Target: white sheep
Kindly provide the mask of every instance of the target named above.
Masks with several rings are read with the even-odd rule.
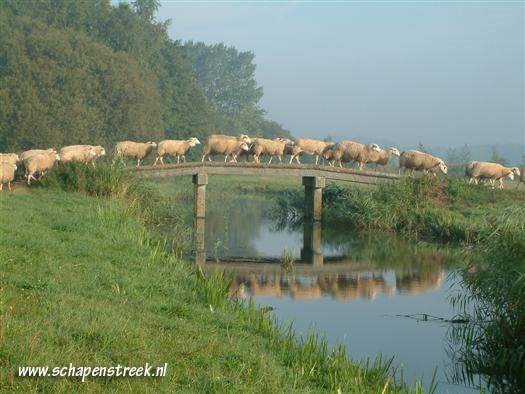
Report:
[[[27,157],[24,161],[24,165],[26,170],[27,182],[29,186],[31,179],[37,180],[34,174],[39,173],[40,175],[38,179],[41,179],[44,174],[53,167],[55,162],[56,161],[60,160],[60,156],[54,152],[48,152]]]
[[[388,149],[382,149],[378,152],[374,151],[369,156],[367,163],[374,163],[377,169],[378,165],[385,167],[389,162],[392,156],[400,157],[400,152],[396,147],[391,147]]]
[[[330,152],[333,162],[339,162],[339,166],[342,167],[342,163],[347,162],[354,162],[358,163],[360,169],[362,169],[364,165],[369,159],[373,152],[380,152],[381,148],[376,144],[364,144],[352,141],[340,141]]]
[[[317,165],[319,162],[319,158],[322,157],[322,154],[325,148],[333,143],[319,140],[312,139],[300,138],[296,140],[295,145],[301,149],[303,154],[315,155],[316,159],[315,164]]]
[[[475,182],[477,184],[480,179],[488,180],[493,188],[495,185],[495,181],[498,180],[500,189],[504,189],[503,182],[503,178],[507,177],[513,181],[515,175],[519,177],[521,173],[518,167],[506,167],[498,163],[473,161],[466,164],[465,174],[469,179],[469,183]]]
[[[123,141],[116,144],[115,151],[115,159],[121,159],[121,160],[125,157],[131,157],[137,160],[137,167],[139,167],[141,162],[153,149],[157,147],[157,143],[153,142],[140,143],[131,141]]]
[[[260,155],[266,155],[270,156],[268,163],[269,165],[275,155],[279,160],[282,164],[282,157],[284,154],[285,146],[291,142],[290,140],[281,138],[277,138],[273,140],[261,138],[257,138],[255,141],[255,145],[253,148],[253,152],[254,162],[260,163]]]
[[[211,156],[218,155],[224,155],[225,157],[224,162],[226,162],[229,156],[232,156],[232,161],[237,163],[237,155],[242,150],[249,150],[252,140],[246,135],[241,135],[238,137],[223,135],[210,135],[204,148],[202,159],[201,161],[204,162],[206,156],[210,162],[212,160]]]
[[[164,164],[163,158],[166,156],[177,156],[177,164],[181,163],[180,162],[180,157],[182,157],[183,161],[186,162],[186,155],[190,148],[192,148],[201,143],[196,137],[192,137],[187,140],[164,140],[158,143],[157,152],[157,156],[154,164],[155,166],[160,159],[161,164]]]
[[[0,153],[0,163],[7,163],[16,165],[20,160],[20,158],[18,154],[14,153]]]
[[[97,153],[95,147],[87,145],[75,145],[71,146],[68,146],[61,148],[59,156],[60,156],[60,163],[76,162],[91,163],[94,167],[94,161],[97,156]]]
[[[16,164],[14,164],[10,162],[4,161],[6,162],[0,162],[0,191],[4,190],[3,189],[3,184],[7,183],[9,191],[13,190],[12,189],[11,186],[11,182],[14,180],[15,174],[17,168]]]
[[[24,161],[28,158],[35,155],[40,154],[50,153],[52,152],[56,154],[58,152],[53,148],[42,150],[44,149],[35,149],[29,150],[22,152],[19,156],[20,161]]]
[[[446,175],[448,171],[448,168],[443,160],[427,153],[422,152],[415,150],[409,150],[404,152],[400,155],[399,164],[399,168],[409,169],[412,173],[414,170],[418,171],[422,171],[426,174],[430,172],[435,176],[438,169],[439,170]]]

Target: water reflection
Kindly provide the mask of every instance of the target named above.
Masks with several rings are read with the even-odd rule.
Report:
[[[233,276],[233,282],[231,288],[231,295],[242,299],[250,297],[270,296],[277,297],[288,297],[295,300],[304,299],[318,299],[322,297],[330,297],[337,300],[346,301],[360,298],[373,300],[380,294],[393,295],[397,293],[402,294],[415,294],[433,290],[439,288],[445,276],[445,270],[437,265],[434,272],[426,272],[419,275],[414,273],[408,274],[391,270],[385,271],[356,270],[350,264],[333,264],[325,270],[311,270],[303,266],[296,268],[294,273],[273,264],[256,264],[242,267],[237,263],[231,263],[209,263],[204,266],[205,270],[226,272]]]
[[[445,373],[451,361],[446,352],[448,324],[422,323],[395,316],[420,313],[450,318],[456,313],[447,300],[451,291],[461,291],[448,274],[457,261],[456,254],[448,252],[446,248],[410,243],[392,236],[370,233],[365,235],[312,223],[280,226],[268,215],[273,203],[262,198],[243,197],[230,201],[211,201],[205,220],[195,222],[194,254],[206,272],[221,271],[232,277],[231,295],[243,299],[252,297],[258,305],[271,305],[279,321],[293,321],[298,334],[305,334],[312,324],[333,344],[343,342],[354,359],[373,358],[380,354],[386,357],[395,356],[394,364],[401,366],[406,380],[421,379],[428,385],[437,366],[438,392],[470,392],[468,387],[449,384]],[[281,261],[284,249],[291,254],[293,263],[283,265]]]

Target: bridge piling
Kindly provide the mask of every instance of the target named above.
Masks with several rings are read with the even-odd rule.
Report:
[[[305,216],[305,220],[320,221],[322,220],[322,190],[325,186],[326,182],[324,177],[312,176],[304,176],[302,179],[302,183],[305,188],[305,208],[304,212]]]
[[[198,173],[193,175],[192,180],[194,184],[194,212],[195,218],[194,239],[196,262],[198,264],[203,264],[206,262],[205,241],[205,212],[206,186],[208,183],[208,175],[205,173]]]
[[[305,221],[303,225],[303,247],[301,250],[301,259],[305,262],[311,263],[314,267],[318,267],[323,266],[324,260],[321,248],[322,239],[321,230],[321,221]]]
[[[205,173],[198,173],[193,175],[194,191],[194,208],[195,218],[205,218],[205,210],[206,200],[205,202],[206,194],[206,186],[208,183],[208,175]]]

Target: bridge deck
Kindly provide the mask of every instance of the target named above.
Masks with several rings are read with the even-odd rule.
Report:
[[[280,176],[303,177],[307,176],[318,177],[322,177],[332,180],[344,181],[367,184],[389,183],[394,182],[400,178],[398,175],[389,173],[365,170],[360,170],[349,168],[332,167],[323,165],[307,164],[295,165],[297,164],[274,164],[244,163],[204,162],[190,162],[188,163],[174,164],[154,166],[144,166],[132,169],[138,176],[146,178],[158,178],[184,176],[193,175],[199,173],[204,173],[212,175],[236,175],[259,176]]]

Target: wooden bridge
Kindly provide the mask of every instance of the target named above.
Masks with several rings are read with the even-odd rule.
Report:
[[[302,177],[302,183],[305,187],[305,220],[313,222],[319,224],[322,218],[322,190],[326,184],[326,180],[342,181],[361,184],[376,185],[383,183],[392,183],[400,179],[398,175],[379,172],[310,164],[304,164],[298,165],[288,164],[231,163],[219,162],[191,162],[181,164],[154,166],[144,166],[132,170],[141,178],[164,178],[184,176],[192,176],[195,190],[194,204],[195,224],[195,245],[198,262],[206,261],[204,246],[205,212],[206,187],[209,175],[232,175],[282,177]],[[320,231],[308,231],[305,234],[306,254],[304,258],[315,264],[320,262],[322,265],[322,256],[320,256]]]

